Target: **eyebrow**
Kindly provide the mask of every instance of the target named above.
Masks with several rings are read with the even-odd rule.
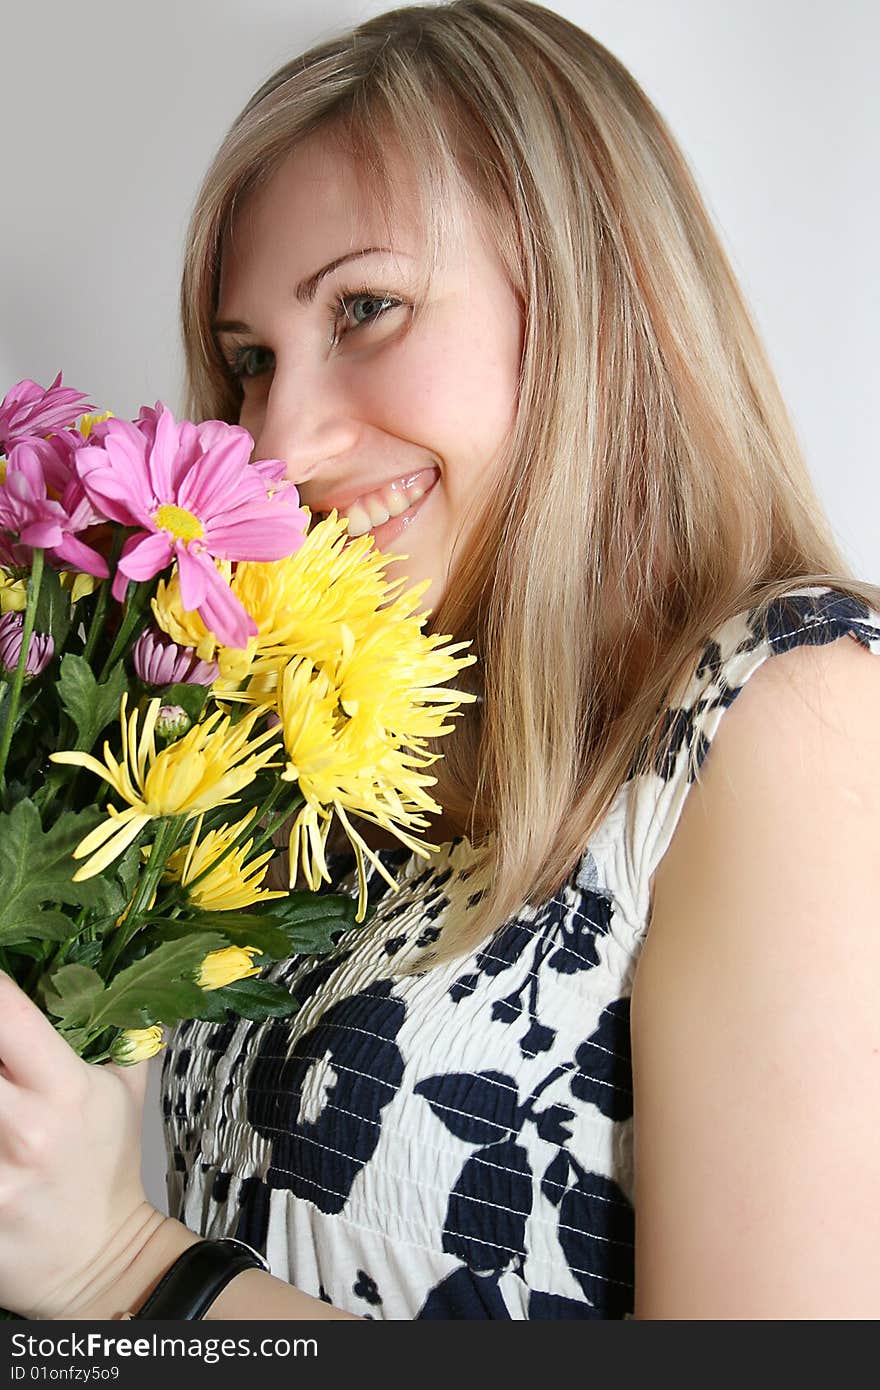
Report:
[[[367,247],[344,255],[333,260],[322,267],[310,276],[305,278],[295,288],[295,298],[299,303],[309,304],[314,301],[319,285],[324,278],[346,262],[371,255],[389,252],[395,254],[393,247]],[[250,326],[242,321],[232,320],[215,320],[211,326],[214,333],[233,332],[252,332]],[[410,258],[407,253],[399,251],[395,253]]]

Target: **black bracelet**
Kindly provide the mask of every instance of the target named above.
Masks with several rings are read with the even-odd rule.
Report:
[[[186,1249],[166,1273],[139,1310],[130,1315],[134,1319],[173,1320],[201,1320],[214,1300],[232,1279],[247,1269],[256,1268],[265,1272],[269,1269],[263,1257],[245,1243],[232,1238],[204,1240]]]

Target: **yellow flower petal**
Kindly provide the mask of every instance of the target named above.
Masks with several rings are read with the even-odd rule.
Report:
[[[230,946],[207,954],[201,964],[196,983],[205,990],[215,990],[239,980],[258,974],[262,967],[253,965],[252,957],[263,953],[258,948]]]
[[[201,817],[188,846],[175,851],[169,858],[166,868],[167,877],[187,888],[190,901],[205,911],[237,911],[259,902],[287,896],[285,892],[262,889],[262,883],[274,854],[271,849],[248,861],[254,842],[253,836],[228,853],[228,848],[246,829],[253,820],[256,811],[251,811],[238,823],[222,826],[199,839]]]
[[[88,834],[76,849],[74,857],[95,856],[74,876],[79,881],[101,871],[130,844],[142,827],[150,820],[183,815],[186,819],[229,802],[252,781],[257,772],[274,763],[278,734],[273,728],[258,734],[253,731],[260,711],[255,711],[234,725],[217,711],[205,721],[194,725],[183,738],[156,752],[154,730],[161,699],[150,702],[139,733],[137,711],[127,716],[127,694],[122,697],[120,712],[122,760],[119,764],[105,742],[103,764],[88,753],[68,751],[52,755],[54,762],[84,767],[106,780],[129,806],[122,813],[108,807],[108,820]]]
[[[163,1029],[159,1024],[143,1029],[124,1029],[114,1042],[110,1050],[112,1059],[120,1065],[132,1065],[152,1058],[166,1045],[163,1036]]]

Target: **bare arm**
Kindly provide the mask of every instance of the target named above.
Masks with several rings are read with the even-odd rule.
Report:
[[[136,1312],[177,1258],[200,1238],[179,1222],[152,1211],[138,1230],[133,1232],[131,1245],[121,1253],[118,1268],[102,1269],[99,1285],[72,1315],[77,1320],[115,1319]],[[223,1289],[205,1315],[205,1320],[268,1320],[361,1319],[302,1292],[283,1281],[255,1269],[240,1273]]]
[[[878,1318],[880,1299],[880,660],[843,638],[821,649],[800,648],[775,657],[757,671],[726,714],[654,883],[654,911],[633,994],[636,1199],[636,1318]]]

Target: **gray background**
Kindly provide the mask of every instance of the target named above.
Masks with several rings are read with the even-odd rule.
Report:
[[[75,5],[33,1],[6,10],[0,138],[3,159],[0,234],[0,395],[25,375],[47,385],[58,371],[102,407],[124,416],[161,397],[178,412],[181,405],[176,293],[183,237],[193,197],[209,159],[240,106],[271,71],[314,42],[389,5],[338,0],[215,0],[81,0]],[[778,0],[561,0],[552,7],[594,34],[627,65],[669,122],[688,157],[764,336],[819,491],[846,554],[862,577],[880,582],[880,490],[873,407],[880,396],[880,272],[877,255],[880,149],[880,7],[872,0],[828,4]],[[155,1063],[145,1123],[145,1177],[150,1198],[164,1206],[164,1153],[158,1107]]]

